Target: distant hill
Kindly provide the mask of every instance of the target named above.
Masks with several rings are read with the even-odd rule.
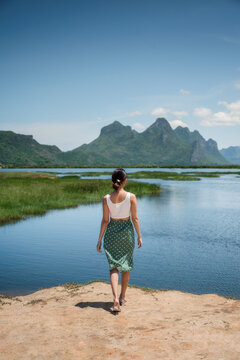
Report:
[[[0,131],[0,163],[4,164],[23,165],[45,165],[54,164],[56,160],[57,155],[62,152],[57,146],[45,145],[41,145],[35,140],[34,140],[32,135],[27,135],[17,134],[12,131]]]
[[[84,144],[70,151],[62,152],[57,146],[42,145],[36,142],[32,136],[16,134],[11,131],[0,131],[0,163],[4,164],[23,165],[77,165],[75,166],[87,165],[91,166],[98,165],[136,165],[140,164],[151,165],[226,165],[231,164],[228,160],[224,158],[218,149],[217,144],[213,139],[205,140],[197,130],[191,132],[188,128],[179,126],[174,131],[171,127],[168,121],[164,118],[159,118],[144,131],[140,133],[134,130],[129,126],[122,125],[119,121],[115,121],[109,125],[102,128],[99,137],[88,144]]]
[[[220,153],[228,160],[233,164],[239,164],[240,166],[240,146],[231,146],[227,148],[225,148],[220,150]]]

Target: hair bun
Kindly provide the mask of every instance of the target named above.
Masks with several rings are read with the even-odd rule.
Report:
[[[124,181],[127,177],[126,171],[125,170],[121,168],[118,168],[114,170],[112,174],[112,185],[115,190],[118,190],[122,185]]]

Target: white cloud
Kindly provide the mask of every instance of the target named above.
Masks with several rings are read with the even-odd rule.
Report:
[[[190,91],[183,89],[181,89],[178,91],[182,94],[187,95],[185,94],[190,94]]]
[[[158,116],[163,116],[170,112],[171,111],[167,109],[162,107],[161,107],[154,109],[151,113],[151,115]]]
[[[158,116],[166,116],[166,114],[173,115],[177,117],[177,118],[181,118],[185,116],[188,116],[188,112],[184,111],[177,110],[173,110],[162,107],[159,107],[152,110],[151,115]]]
[[[204,117],[211,116],[211,110],[207,108],[201,107],[203,108],[195,108],[194,111],[194,115],[200,117]]]
[[[225,101],[218,101],[218,105],[222,105],[226,107],[228,111],[221,111],[213,113],[210,109],[204,108],[195,108],[194,112],[194,116],[195,115],[201,118],[202,118],[201,123],[201,125],[208,126],[232,126],[239,125],[240,123],[240,99],[235,102],[229,103]]]
[[[184,127],[188,127],[188,125],[181,120],[177,119],[176,120],[170,121],[169,122],[172,128],[174,129],[179,126]]]
[[[218,104],[221,104],[227,107],[228,110],[235,114],[240,114],[240,100],[235,101],[237,102],[228,103],[225,101],[219,101]]]
[[[134,129],[141,132],[142,131],[146,129],[146,127],[142,124],[138,122],[137,122],[133,124],[132,127]]]
[[[46,123],[42,122],[28,123],[10,123],[12,124],[5,123],[1,123],[1,130],[10,130],[16,133],[21,134],[28,135],[32,135],[35,140],[41,144],[55,145],[59,147],[61,151],[66,151],[71,150],[79,146],[84,143],[87,143],[91,141],[99,135],[99,128],[96,126],[90,128],[94,131],[89,131],[90,125],[91,127],[91,122],[83,122],[68,121],[64,122],[50,122]]]
[[[236,88],[239,89],[240,89],[240,82],[236,82],[235,85]]]
[[[171,113],[175,115],[176,117],[180,117],[180,118],[188,115],[189,114],[185,111],[172,111]]]

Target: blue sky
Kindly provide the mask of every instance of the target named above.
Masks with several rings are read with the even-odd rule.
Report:
[[[62,151],[70,150],[97,137],[102,127],[116,120],[125,125],[129,125],[141,132],[155,121],[157,117],[165,117],[174,129],[177,125],[188,126],[191,131],[197,129],[206,139],[211,138],[217,141],[219,149],[233,145],[240,145],[240,1],[234,0],[184,0],[144,0],[96,0],[0,0],[0,130],[10,130],[24,134],[32,134],[37,141],[43,144],[56,144]]]

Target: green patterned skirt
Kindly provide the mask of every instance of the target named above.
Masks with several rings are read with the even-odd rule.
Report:
[[[106,231],[104,235],[104,242],[103,246],[109,265],[109,270],[116,268],[121,272],[127,272],[132,270],[134,266],[133,263],[133,255],[135,244],[135,239],[133,225],[130,219],[128,220],[115,220],[111,219],[107,226]]]

